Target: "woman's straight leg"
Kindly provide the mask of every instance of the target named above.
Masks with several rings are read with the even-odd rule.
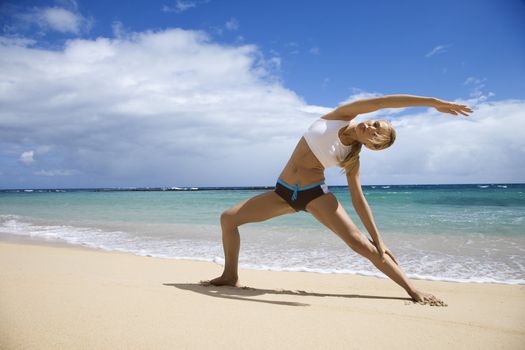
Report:
[[[406,290],[409,295],[416,301],[435,301],[436,299],[433,295],[422,292],[416,289],[403,271],[391,257],[387,253],[382,260],[377,249],[358,229],[334,195],[330,193],[317,198],[309,203],[306,209],[319,221],[339,236],[348,246],[361,255],[368,259],[381,271],[391,279]]]

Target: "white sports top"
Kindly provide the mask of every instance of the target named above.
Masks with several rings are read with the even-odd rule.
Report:
[[[316,157],[325,168],[336,166],[339,166],[340,162],[343,161],[351,150],[351,146],[343,145],[338,136],[338,131],[349,124],[349,121],[339,120],[329,120],[320,118],[312,124],[304,135],[303,135],[309,147]]]

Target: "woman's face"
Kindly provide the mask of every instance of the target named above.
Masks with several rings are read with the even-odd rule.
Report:
[[[356,130],[358,140],[362,143],[368,148],[372,150],[377,150],[372,142],[378,133],[387,136],[390,134],[390,126],[387,122],[379,120],[369,120],[360,123],[357,125]]]

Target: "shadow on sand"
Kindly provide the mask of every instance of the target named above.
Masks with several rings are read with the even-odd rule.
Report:
[[[293,306],[310,306],[310,304],[295,302],[266,300],[253,298],[253,297],[267,295],[288,295],[299,296],[322,297],[360,298],[364,299],[393,300],[398,300],[409,301],[412,300],[408,298],[349,294],[338,294],[320,293],[308,292],[300,290],[294,291],[281,289],[277,290],[271,289],[262,289],[247,287],[239,287],[204,285],[200,283],[164,283],[163,285],[177,288],[194,292],[208,296],[237,300],[266,303],[278,305]]]

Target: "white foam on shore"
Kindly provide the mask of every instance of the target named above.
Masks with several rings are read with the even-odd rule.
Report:
[[[14,215],[0,215],[0,234],[23,236],[41,240],[60,242],[110,251],[126,252],[141,256],[148,256],[160,258],[208,261],[223,265],[224,261],[220,237],[214,240],[200,238],[189,239],[158,237],[145,232],[141,235],[116,230],[110,231],[92,227],[78,227],[67,225],[49,225],[37,224],[26,218]],[[370,262],[340,245],[333,245],[324,241],[315,248],[311,246],[297,247],[293,241],[286,244],[277,244],[271,245],[266,241],[257,240],[259,236],[253,235],[243,243],[239,264],[241,268],[276,271],[307,272],[330,274],[357,274],[367,276],[385,277]],[[397,257],[409,277],[415,279],[469,283],[525,284],[525,264],[521,255],[510,255],[506,260],[490,259],[491,249],[487,248],[485,252],[479,251],[477,256],[464,256],[460,262],[457,256],[436,252],[421,251],[416,249],[410,249]]]

